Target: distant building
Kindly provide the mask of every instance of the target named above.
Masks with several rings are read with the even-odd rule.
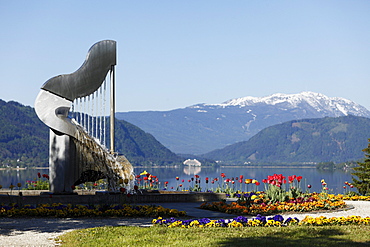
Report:
[[[193,159],[188,159],[183,162],[184,165],[193,166],[201,166],[201,162],[197,161],[199,160]]]

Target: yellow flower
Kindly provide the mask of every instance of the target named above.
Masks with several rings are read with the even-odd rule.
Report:
[[[228,227],[243,227],[243,224],[234,220],[235,221],[233,221],[230,223],[228,223]]]
[[[211,220],[210,222],[205,225],[205,226],[210,227],[216,227],[217,225],[216,220]]]
[[[191,227],[199,226],[200,224],[198,220],[193,220],[190,224]]]
[[[141,175],[145,175],[149,173],[145,170],[141,173],[139,174]]]

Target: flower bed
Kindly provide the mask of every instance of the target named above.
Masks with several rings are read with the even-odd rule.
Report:
[[[370,217],[367,217],[363,218],[359,216],[338,217],[334,217],[328,218],[323,216],[315,217],[307,216],[298,224],[303,225],[319,226],[330,225],[370,225]]]
[[[161,206],[145,205],[130,205],[126,204],[122,205],[100,205],[96,206],[78,205],[70,205],[72,204],[65,205],[58,203],[53,204],[43,204],[35,206],[27,205],[22,207],[15,204],[9,205],[0,205],[0,217],[58,217],[62,218],[69,217],[159,217],[157,216],[176,217],[185,216],[187,212],[165,208]]]
[[[331,194],[322,193],[318,194],[313,192],[309,197],[291,199],[287,201],[283,202],[276,202],[270,203],[267,199],[266,201],[265,195],[262,193],[258,195],[249,196],[250,199],[241,200],[234,202],[229,203],[222,201],[218,202],[204,203],[200,206],[203,210],[204,209],[226,213],[240,215],[258,215],[256,214],[268,215],[285,212],[306,212],[322,210],[329,210],[338,209],[346,207],[345,202],[341,198]]]
[[[353,196],[343,195],[339,194],[338,196],[337,194],[337,198],[340,198],[341,200],[358,201],[370,201],[370,196],[365,196],[357,195]]]
[[[225,219],[213,220],[206,218],[201,219],[183,220],[178,220],[174,218],[166,219],[159,217],[152,221],[153,225],[168,227],[194,228],[199,227],[278,227],[296,225],[302,226],[307,225],[312,226],[335,225],[370,225],[370,217],[363,218],[358,216],[338,217],[327,218],[322,216],[318,217],[310,217],[308,216],[301,221],[299,219],[290,217],[285,220],[283,216],[279,215],[276,215],[272,217],[267,217],[258,215],[250,220],[243,216],[239,216],[235,218],[231,219]]]

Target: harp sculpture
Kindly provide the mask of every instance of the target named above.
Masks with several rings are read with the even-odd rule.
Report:
[[[114,150],[115,90],[116,41],[104,40],[93,45],[88,52],[86,59],[78,70],[70,74],[59,75],[48,80],[43,84],[35,102],[35,111],[38,116],[50,129],[50,150],[49,163],[50,191],[54,193],[72,193],[74,186],[86,182],[91,182],[107,178],[109,191],[116,191],[122,186],[129,190],[133,187],[134,180],[133,167],[125,157],[116,155]],[[110,128],[110,151],[105,146],[108,138],[106,134],[107,130],[106,126],[109,121]],[[105,114],[107,105],[109,105],[110,122]],[[110,93],[110,105],[106,104],[106,93]],[[107,86],[108,76],[110,81],[110,87]]]

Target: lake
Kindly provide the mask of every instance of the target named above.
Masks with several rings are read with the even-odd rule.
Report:
[[[188,186],[192,184],[187,181],[196,175],[201,177],[201,186],[204,190],[206,189],[205,178],[208,177],[210,181],[214,178],[218,178],[221,179],[221,173],[225,173],[226,178],[238,177],[243,174],[244,179],[249,178],[258,180],[261,184],[258,188],[260,190],[264,190],[264,185],[261,181],[269,175],[278,174],[282,174],[287,177],[291,175],[302,176],[301,187],[305,192],[308,184],[312,185],[311,192],[320,192],[322,188],[320,180],[325,179],[330,193],[344,193],[344,182],[352,182],[351,170],[347,171],[339,170],[330,171],[326,170],[318,170],[315,168],[259,168],[253,167],[249,168],[239,167],[221,168],[191,167],[187,166],[179,168],[135,168],[134,170],[136,174],[140,174],[145,170],[153,175],[158,177],[162,188],[165,181],[168,181],[168,188],[174,187],[175,190],[179,184],[183,184],[183,188],[188,188]],[[24,170],[0,170],[0,185],[7,189],[12,182],[14,186],[19,182],[21,182],[23,186],[27,180],[36,180],[38,171],[42,174],[49,174],[49,169],[28,169]],[[239,182],[235,182],[235,188],[239,188]],[[208,183],[208,188],[211,188],[211,183]],[[252,189],[252,185],[249,185],[248,189]],[[176,177],[180,177],[177,182]]]

